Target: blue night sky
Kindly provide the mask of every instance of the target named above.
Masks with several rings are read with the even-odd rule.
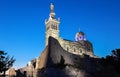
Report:
[[[50,9],[49,8],[51,2],[53,2],[55,6],[55,8],[56,18],[60,17],[60,36],[65,39],[69,39],[70,40],[75,41],[75,37],[76,31],[77,33],[79,29],[85,33],[87,37],[87,40],[91,41],[94,47],[94,53],[98,56],[102,57],[111,54],[111,50],[118,48],[120,48],[120,0],[0,0],[0,50],[6,51],[10,56],[14,56],[16,60],[14,67],[17,68],[25,66],[31,60],[35,58],[40,56],[41,52],[44,50],[45,46],[45,21],[49,16]]]

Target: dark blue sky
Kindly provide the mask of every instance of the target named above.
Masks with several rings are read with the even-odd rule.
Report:
[[[16,61],[14,66],[17,68],[23,66],[25,66],[28,62],[29,61],[36,57],[39,57],[41,52],[44,48],[45,42],[45,21],[49,16],[49,7],[51,2],[53,2],[55,6],[55,8],[56,18],[60,18],[61,19],[60,28],[60,36],[63,38],[75,41],[75,37],[76,31],[77,33],[79,29],[85,33],[87,37],[87,40],[91,41],[93,43],[94,49],[95,54],[101,57],[107,55],[111,53],[110,51],[117,48],[120,48],[120,0],[0,0],[0,50],[4,50],[4,51],[8,52],[8,54],[15,57]]]

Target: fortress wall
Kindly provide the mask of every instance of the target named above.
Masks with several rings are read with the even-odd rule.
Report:
[[[80,64],[83,65],[84,63],[84,58],[83,60],[84,56],[83,53],[85,53],[89,55],[90,55],[94,54],[92,52],[92,45],[88,44],[90,48],[90,52],[89,50],[86,50],[85,46],[80,45],[80,43],[67,41],[63,44],[64,43],[62,43],[63,47],[66,42],[68,44],[69,42],[69,45],[72,44],[71,48],[72,46],[76,47],[76,50],[74,51],[69,52],[69,48],[67,52],[61,45],[58,41],[59,40],[57,40],[52,37],[51,38],[50,36],[48,45],[42,53],[39,59],[37,64],[37,68],[35,69],[40,69],[49,65],[50,66],[52,66],[54,64],[59,64],[62,60],[64,63],[65,64],[76,65],[77,67],[81,67]],[[61,41],[63,42],[65,41]]]
[[[48,43],[49,47],[49,50],[47,62],[47,67],[50,67],[54,65],[55,64],[60,64],[62,61],[63,64],[67,64],[82,68],[84,68],[84,62],[85,64],[84,60],[84,56],[82,55],[77,55],[70,53],[62,48],[57,40],[51,37],[49,39],[49,45]]]
[[[44,50],[39,58],[39,60],[38,60],[36,69],[40,69],[46,66],[46,62],[48,55],[48,46],[46,46],[45,50]]]
[[[38,70],[36,76],[34,77],[46,77],[47,74],[47,77],[58,77],[56,76],[63,77],[70,77],[68,76],[73,77],[73,76],[76,77],[74,76],[79,77],[95,77],[92,74],[97,72],[98,70],[99,69],[95,67],[99,67],[99,66],[96,61],[97,58],[93,58],[89,56],[85,55],[79,55],[73,54],[63,49],[57,40],[52,37],[49,37],[49,41],[48,46],[43,52],[40,58],[40,60],[43,60],[39,67],[42,68],[44,67],[44,69],[42,69]],[[62,70],[61,68],[62,66]]]

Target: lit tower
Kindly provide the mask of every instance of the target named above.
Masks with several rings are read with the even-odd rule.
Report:
[[[46,28],[46,39],[45,43],[46,41],[45,46],[49,45],[48,44],[48,40],[49,36],[51,36],[55,38],[56,39],[60,38],[59,37],[59,27],[60,19],[58,18],[57,20],[55,17],[54,6],[51,2],[50,8],[50,12],[49,17],[45,22]]]

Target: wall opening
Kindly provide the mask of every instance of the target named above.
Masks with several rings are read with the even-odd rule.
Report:
[[[80,48],[80,53],[82,53],[82,50]]]
[[[69,51],[69,48],[67,46],[67,51]]]
[[[74,47],[74,52],[76,52],[76,49]]]

